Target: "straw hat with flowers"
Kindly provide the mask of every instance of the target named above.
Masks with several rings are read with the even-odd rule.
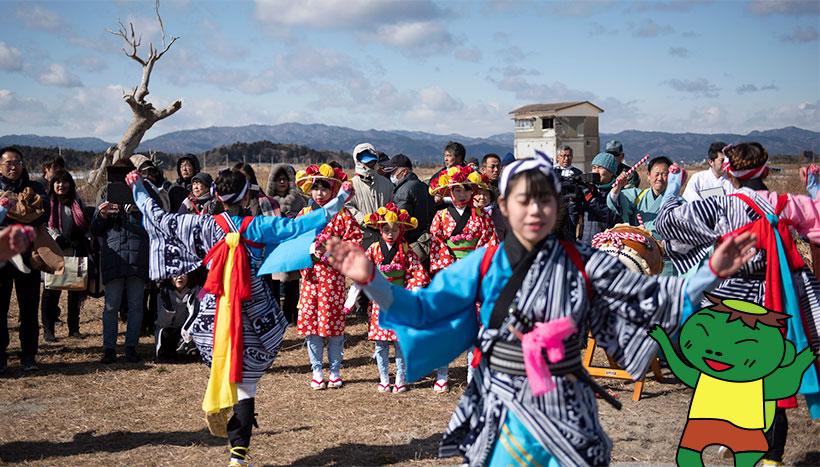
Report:
[[[432,195],[439,194],[444,196],[448,196],[452,187],[460,185],[463,186],[475,186],[484,188],[488,188],[487,179],[478,172],[468,166],[454,166],[449,168],[446,172],[435,178],[431,181],[429,190]]]
[[[306,169],[296,172],[296,184],[304,193],[309,193],[315,181],[320,180],[326,180],[337,189],[343,182],[347,181],[347,176],[342,169],[334,168],[327,164],[315,165],[309,165]]]
[[[376,228],[383,224],[400,224],[404,226],[406,230],[411,230],[417,228],[418,224],[417,219],[409,215],[407,211],[403,209],[400,210],[392,201],[385,206],[381,207],[376,211],[365,216],[365,225],[369,227]]]

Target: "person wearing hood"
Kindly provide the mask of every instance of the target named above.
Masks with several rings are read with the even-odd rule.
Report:
[[[293,218],[307,206],[307,200],[300,192],[295,183],[296,172],[292,165],[283,163],[273,164],[268,180],[267,189],[268,196],[279,204],[281,216]],[[274,295],[280,303],[280,307],[291,324],[296,324],[298,316],[299,281],[300,275],[298,270],[286,273],[276,273],[271,275],[272,282],[271,289]],[[281,297],[283,291],[284,298]]]
[[[214,215],[222,212],[222,204],[216,201],[211,191],[213,183],[212,177],[207,173],[203,172],[199,172],[191,178],[191,186],[190,191],[187,197],[183,202],[178,211],[179,214]]]
[[[201,170],[199,161],[196,155],[192,154],[187,154],[177,160],[177,170],[178,178],[176,182],[176,185],[180,186],[190,193],[194,176],[200,173]]]
[[[356,175],[352,179],[355,195],[348,201],[346,205],[360,226],[364,226],[364,217],[366,213],[375,212],[379,207],[384,206],[393,200],[393,193],[394,187],[390,180],[383,176],[378,174],[377,167],[379,158],[378,151],[369,143],[361,143],[354,148],[353,155]],[[366,248],[380,237],[374,232],[364,228],[365,232],[361,247]]]
[[[293,166],[285,163],[277,163],[272,166],[268,180],[267,187],[267,192],[268,196],[279,204],[281,215],[286,217],[293,218],[307,205],[307,201],[305,197],[301,195],[295,184],[295,176],[296,172]]]
[[[239,206],[241,211],[250,216],[266,216],[281,217],[280,205],[274,200],[266,195],[259,185],[253,168],[249,163],[239,162],[233,166],[233,170],[239,170],[244,174],[249,183],[248,198]]]
[[[588,244],[592,242],[594,235],[614,226],[617,221],[617,216],[607,205],[607,196],[615,180],[615,174],[618,169],[618,162],[612,154],[603,152],[596,155],[591,164],[592,172],[600,175],[601,183],[596,185],[594,192],[590,191],[591,197],[584,205],[583,226],[581,241]]]

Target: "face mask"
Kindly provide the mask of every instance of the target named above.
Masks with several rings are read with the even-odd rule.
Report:
[[[390,174],[390,178],[391,182],[395,185],[398,185],[401,180],[403,179],[396,177],[395,171],[394,173]]]

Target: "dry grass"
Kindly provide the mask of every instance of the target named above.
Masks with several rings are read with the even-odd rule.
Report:
[[[206,366],[196,362],[184,364],[99,364],[102,300],[90,299],[83,308],[81,327],[86,339],[65,338],[65,327],[58,328],[59,343],[41,345],[39,373],[23,377],[16,359],[0,382],[0,462],[17,464],[60,465],[215,465],[225,462],[227,450],[224,440],[211,437],[203,427],[200,405],[208,374]],[[371,465],[394,464],[410,465],[453,464],[454,459],[435,459],[438,440],[460,395],[466,375],[463,357],[451,371],[454,391],[446,395],[434,395],[429,378],[405,393],[398,395],[376,393],[377,371],[371,359],[373,344],[365,340],[366,326],[360,323],[350,323],[345,351],[344,389],[313,392],[307,387],[310,374],[306,352],[292,328],[272,371],[260,381],[257,409],[260,426],[253,437],[252,454],[257,465]],[[625,403],[621,412],[599,403],[600,418],[614,443],[613,462],[671,463],[686,416],[691,391],[680,384],[648,382],[641,402],[631,401],[631,386],[615,381],[603,383]],[[804,407],[791,411],[787,459],[788,463],[820,464],[817,442],[820,437],[820,425],[809,420]],[[153,339],[143,337],[140,352],[145,357],[151,354]],[[16,322],[16,305],[12,306],[10,322]],[[10,352],[19,348],[14,332]],[[713,463],[720,462],[712,451],[707,460]]]

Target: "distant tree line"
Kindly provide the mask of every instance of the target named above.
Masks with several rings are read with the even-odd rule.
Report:
[[[237,143],[216,148],[196,154],[205,167],[210,168],[231,165],[237,162],[258,163],[285,163],[302,165],[335,161],[347,168],[352,168],[352,155],[341,151],[318,151],[301,145],[272,143],[268,140],[251,143]],[[23,154],[27,168],[32,175],[39,175],[44,164],[59,156],[63,158],[70,171],[89,170],[97,166],[104,153],[53,147],[48,148],[25,146],[17,146]],[[174,153],[154,152],[154,157],[163,162],[163,168],[174,168],[178,159],[183,153]]]

